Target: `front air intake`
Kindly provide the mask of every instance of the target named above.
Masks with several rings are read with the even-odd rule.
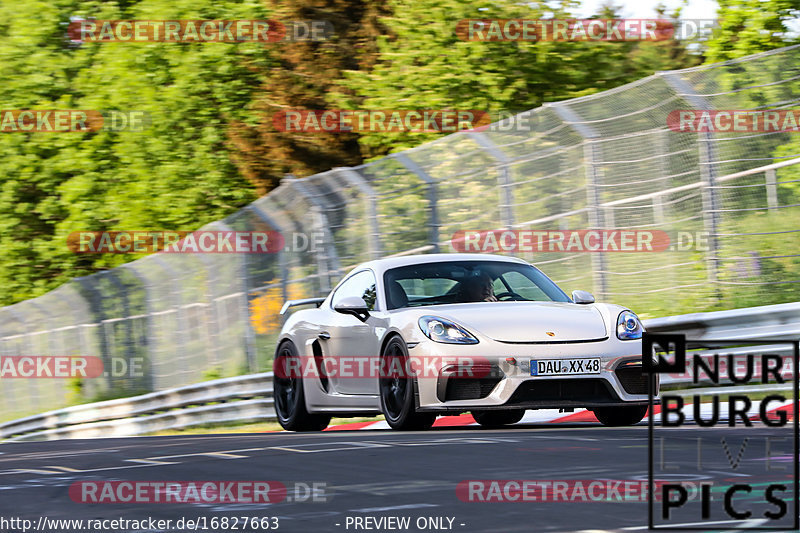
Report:
[[[504,373],[495,364],[488,363],[484,364],[471,364],[466,371],[462,370],[456,365],[445,368],[440,375],[437,386],[437,395],[440,401],[474,400],[486,398],[504,377]]]
[[[637,365],[625,366],[616,369],[615,373],[622,387],[628,394],[639,395],[644,395],[648,394],[648,387],[649,375],[643,372],[641,364]],[[653,395],[658,394],[658,389],[657,385]]]

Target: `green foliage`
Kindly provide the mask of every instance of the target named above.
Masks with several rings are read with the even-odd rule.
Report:
[[[528,2],[481,0],[466,2],[458,0],[393,0],[389,2],[393,15],[383,20],[389,32],[378,39],[379,61],[369,72],[357,71],[348,72],[345,84],[356,96],[332,94],[329,99],[348,109],[470,109],[486,111],[498,118],[534,108],[545,102],[590,94],[631,82],[660,70],[683,68],[696,64],[699,58],[688,54],[679,42],[603,42],[507,41],[495,42],[462,40],[455,31],[458,22],[465,19],[568,18],[575,4],[566,1],[558,6],[542,1]],[[366,156],[374,157],[412,147],[437,137],[438,133],[371,132],[360,136],[359,141]]]
[[[72,231],[126,229],[193,229],[236,210],[254,198],[254,193],[232,164],[226,150],[228,122],[242,117],[243,109],[259,79],[246,67],[266,61],[265,47],[256,44],[88,43],[76,48],[66,43],[66,24],[72,15],[104,19],[267,18],[265,9],[256,1],[203,2],[152,0],[124,4],[71,1],[55,2],[3,3],[0,8],[0,78],[0,97],[4,109],[70,109],[143,111],[150,115],[151,126],[141,131],[58,133],[3,133],[0,137],[0,301],[5,304],[37,296],[77,276],[130,261],[131,256],[76,256],[66,248],[66,237]]]
[[[0,97],[4,109],[83,109],[145,111],[151,122],[145,131],[0,134],[0,305],[38,296],[74,277],[116,266],[136,256],[80,256],[66,249],[66,236],[73,231],[127,229],[192,229],[224,217],[275,186],[286,171],[302,176],[340,165],[352,165],[434,139],[440,134],[373,131],[359,135],[287,135],[272,129],[273,113],[286,107],[372,109],[478,109],[499,117],[535,108],[545,102],[590,94],[631,82],[655,72],[692,66],[701,59],[680,42],[471,42],[460,39],[455,30],[460,19],[570,17],[578,2],[495,0],[288,0],[136,0],[132,1],[60,0],[0,4]],[[324,19],[333,22],[335,37],[322,43],[242,44],[129,43],[68,45],[65,28],[71,16],[117,19],[245,18]],[[440,239],[467,225],[490,226],[498,224],[494,162],[466,139],[452,139],[430,148],[426,169],[436,178],[448,177],[456,186],[439,192],[442,202]],[[379,221],[384,253],[400,252],[429,241],[427,186],[393,160],[363,170],[381,197]],[[796,15],[800,0],[720,0],[721,29],[705,45],[708,60],[717,61],[786,45],[786,20]],[[365,258],[364,198],[353,196],[337,237],[355,261]],[[792,66],[778,62],[729,68],[717,78],[720,88],[735,89],[757,84],[767,68],[773,75]],[[556,196],[564,181],[531,182],[530,193],[553,197],[545,202],[520,207],[524,219],[559,211],[571,198]],[[748,109],[793,97],[796,82],[736,94],[727,106]],[[768,152],[784,158],[800,152],[800,145],[789,135],[751,141],[743,158],[757,158]],[[779,204],[797,203],[799,172],[792,167],[780,173]],[[512,167],[512,180],[525,182],[538,176],[535,164]],[[792,264],[764,262],[766,273],[792,275]],[[616,8],[604,5],[597,17],[613,18]],[[119,303],[102,302],[107,313],[120,314]],[[702,263],[692,267],[699,280],[705,276]],[[141,301],[133,301],[134,312],[143,312]],[[564,271],[564,279],[575,278],[575,273]],[[752,223],[749,217],[731,224]]]
[[[376,36],[382,32],[376,18],[385,12],[385,1],[376,0],[275,0],[276,17],[282,20],[325,20],[332,25],[334,31],[328,40],[289,43],[276,49],[273,63],[260,70],[266,80],[253,97],[250,120],[235,122],[231,131],[231,140],[235,150],[233,156],[240,171],[256,188],[261,195],[276,187],[286,174],[303,177],[339,166],[354,166],[363,162],[357,134],[351,133],[304,133],[282,131],[273,124],[274,115],[282,111],[302,109],[321,110],[329,107],[330,95],[346,90],[341,85],[342,71],[367,69],[374,61]]]
[[[222,368],[218,367],[214,367],[204,371],[202,375],[202,381],[210,381],[220,379],[224,376],[223,375]]]
[[[723,233],[732,233],[743,235],[726,243],[721,279],[728,284],[723,285],[723,297],[718,308],[724,309],[781,303],[797,301],[797,287],[800,282],[800,259],[795,252],[800,246],[800,234],[784,230],[796,230],[800,225],[800,212],[795,208],[787,208],[774,211],[758,211],[730,223],[723,229]]]
[[[799,39],[788,31],[787,22],[792,18],[796,19],[800,13],[800,0],[718,0],[719,7],[717,13],[720,26],[714,33],[713,38],[708,41],[705,54],[708,62],[718,62],[778,48],[796,43]]]

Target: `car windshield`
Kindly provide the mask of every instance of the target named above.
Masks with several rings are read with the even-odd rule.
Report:
[[[522,301],[545,301],[570,302],[569,297],[551,280],[536,268],[526,264],[498,261],[453,261],[426,263],[395,268],[385,271],[384,276],[388,309],[471,302]]]

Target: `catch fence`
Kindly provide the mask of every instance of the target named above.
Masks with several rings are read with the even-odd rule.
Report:
[[[622,302],[646,317],[796,301],[800,277],[800,142],[793,132],[678,132],[667,125],[671,111],[792,109],[800,99],[800,47],[790,47],[724,63],[661,73],[606,92],[543,106],[479,131],[460,132],[357,167],[335,169],[306,178],[284,180],[279,187],[231,216],[201,228],[209,230],[278,231],[286,237],[286,249],[274,254],[154,254],[115,269],[71,281],[46,295],[0,309],[0,356],[80,355],[102,357],[109,374],[99,379],[0,379],[0,414],[8,420],[78,402],[166,389],[210,379],[269,370],[280,321],[277,313],[285,300],[324,295],[348,269],[363,261],[389,255],[452,251],[450,237],[458,231],[502,229],[567,231],[598,228],[666,231],[680,246],[660,252],[508,252],[533,262],[566,290],[590,289],[600,301]]]

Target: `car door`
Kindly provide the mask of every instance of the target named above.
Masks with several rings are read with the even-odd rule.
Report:
[[[370,312],[375,311],[376,301],[376,279],[372,270],[363,270],[352,275],[337,288],[332,298],[329,323],[325,324],[320,336],[320,343],[324,358],[330,358],[329,367],[337,370],[337,375],[329,378],[335,391],[344,394],[378,394],[377,378],[369,365],[370,359],[378,358],[379,344],[375,329],[382,326],[384,321],[372,315],[364,322],[352,315],[334,312],[335,305],[343,298],[357,296],[364,299]]]

